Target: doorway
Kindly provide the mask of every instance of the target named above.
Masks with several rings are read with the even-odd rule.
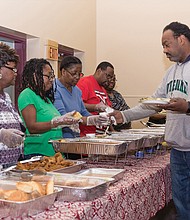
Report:
[[[58,79],[61,75],[60,70],[60,66],[62,59],[66,56],[72,55],[73,57],[74,53],[74,49],[69,47],[64,46],[59,44],[58,47]]]
[[[18,97],[20,93],[21,84],[22,74],[23,69],[26,61],[26,38],[12,35],[2,32],[0,32],[0,42],[3,42],[10,46],[11,48],[15,49],[17,53],[19,56],[20,60],[17,66],[18,71],[16,80],[15,85],[5,89],[5,93],[6,91],[10,96],[13,104],[18,110]]]

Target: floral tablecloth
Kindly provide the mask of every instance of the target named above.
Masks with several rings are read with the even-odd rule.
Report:
[[[120,160],[116,165],[112,160],[99,161],[97,165],[95,162],[87,161],[86,167],[122,168],[126,169],[123,179],[116,182],[109,187],[105,195],[92,201],[80,202],[64,202],[56,201],[50,209],[31,217],[21,218],[25,220],[32,220],[36,219],[41,220],[46,219],[61,220],[59,219],[70,220],[97,220],[102,219],[106,220],[110,219],[115,220],[125,219],[130,220],[146,220],[155,215],[157,211],[164,207],[171,199],[171,183],[170,176],[169,153],[162,155],[158,155],[145,159],[136,160],[129,158],[125,161]]]

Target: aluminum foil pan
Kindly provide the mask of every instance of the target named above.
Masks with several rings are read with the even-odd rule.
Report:
[[[104,195],[110,182],[112,182],[115,180],[112,178],[100,178],[84,176],[76,175],[72,174],[60,174],[51,172],[50,175],[54,175],[55,185],[62,188],[62,191],[58,192],[57,196],[57,200],[60,201],[85,201],[92,200],[101,196]]]
[[[144,139],[144,142],[143,146],[146,147],[151,147],[156,146],[159,142],[160,144],[160,136],[149,135],[148,137]]]
[[[118,140],[127,142],[128,146],[128,150],[133,150],[137,149],[143,145],[144,141],[144,135],[140,134],[142,135],[136,134],[120,133],[115,133],[110,136],[107,138],[114,140]]]
[[[82,169],[82,168],[86,162],[84,161],[70,160],[68,160],[74,162],[74,165],[69,167],[67,167],[55,170],[52,172],[65,173],[74,173]]]
[[[85,176],[101,178],[114,178],[115,181],[114,182],[119,180],[119,179],[123,178],[125,170],[126,169],[114,169],[98,168],[88,168],[90,169],[82,170],[76,173],[76,175]]]
[[[58,152],[68,153],[85,154],[89,154],[94,155],[92,154],[103,155],[116,155],[121,154],[126,152],[127,148],[127,142],[123,141],[114,140],[102,139],[87,139],[81,138],[80,140],[72,141],[67,140],[66,142],[61,142],[61,140],[58,140],[52,141],[53,146],[55,151]]]
[[[83,165],[87,162],[84,161],[70,160],[66,159],[68,160],[64,160],[67,161],[75,163],[71,166],[65,167],[59,169],[53,170],[53,172],[68,173],[74,173],[82,169]],[[37,175],[45,174],[45,171],[43,174],[43,171],[33,170],[22,170],[16,169],[16,165],[14,166],[13,166],[9,169],[7,170],[9,170],[20,173],[26,172],[30,172],[32,174],[39,174]],[[35,159],[32,158],[28,160],[19,161],[22,163],[28,163],[26,162],[32,163],[33,161],[37,161],[41,159],[40,156],[39,158],[35,158]],[[0,173],[1,175],[1,171]]]
[[[55,191],[54,193],[48,195],[42,196],[38,198],[30,200],[23,202],[16,202],[4,200],[0,199],[0,219],[8,217],[12,219],[13,218],[19,217],[22,218],[27,216],[31,216],[41,212],[47,209],[51,206],[52,206],[56,198],[57,194],[61,192],[62,188],[58,187],[54,187]],[[4,190],[8,190],[15,189],[15,182],[1,180],[0,183],[0,188]]]

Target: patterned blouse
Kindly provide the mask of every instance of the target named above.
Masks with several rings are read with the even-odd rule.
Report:
[[[2,93],[4,94],[0,94],[0,129],[3,128],[10,129],[8,128],[21,130],[21,127],[22,121],[17,111],[13,106],[9,95],[7,94],[9,93]],[[11,165],[17,162],[18,158],[22,152],[23,151],[22,146],[20,146],[13,148],[9,148],[5,145],[2,143],[0,143],[0,164],[3,165]]]
[[[115,90],[112,90],[112,95],[108,94],[110,100],[112,104],[112,108],[116,110],[122,111],[126,110],[130,108],[125,101],[121,94]],[[115,130],[118,131],[122,129],[127,129],[131,128],[131,123],[127,123],[123,124],[118,124],[115,126],[114,127]]]

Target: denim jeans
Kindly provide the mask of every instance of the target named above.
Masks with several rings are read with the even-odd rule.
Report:
[[[177,212],[177,219],[180,220],[190,220],[190,151],[186,152],[173,149],[171,151],[170,160],[171,168],[172,188],[172,193],[173,199]]]

